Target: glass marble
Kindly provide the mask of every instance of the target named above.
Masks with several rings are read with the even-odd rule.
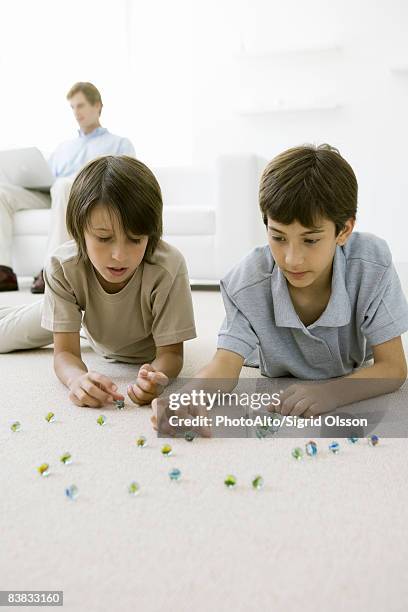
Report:
[[[45,417],[45,420],[48,422],[53,422],[55,419],[55,414],[53,412],[49,412]]]
[[[72,461],[72,457],[70,453],[69,452],[65,452],[60,458],[60,461],[64,464],[66,465],[71,463]]]
[[[41,476],[48,476],[49,474],[49,464],[47,463],[43,463],[45,464],[40,465],[37,469]]]
[[[379,438],[377,435],[373,434],[373,435],[368,436],[367,441],[368,439],[368,444],[371,446],[376,446],[379,442]]]
[[[145,436],[141,435],[136,441],[136,444],[138,448],[144,448],[147,444],[147,440]]]
[[[189,442],[193,441],[196,436],[196,434],[192,431],[186,431],[184,435],[185,440]]]
[[[262,476],[260,475],[256,475],[252,480],[252,487],[257,490],[261,489],[262,488],[264,484],[264,480]]]
[[[104,425],[106,421],[106,417],[104,415],[100,415],[97,419],[97,423],[101,426],[103,426]]]
[[[14,432],[16,432],[20,430],[21,428],[21,423],[18,421],[12,423],[10,429]]]
[[[125,401],[123,400],[115,400],[115,402],[114,402],[117,409],[124,409],[125,407]]]
[[[237,482],[236,477],[233,475],[227,475],[224,481],[224,485],[225,484],[227,488],[233,488],[236,486]]]
[[[359,438],[357,437],[351,437],[347,438],[347,439],[350,444],[354,444],[358,442]]]
[[[178,481],[180,479],[181,475],[181,473],[180,469],[176,468],[173,468],[173,469],[169,471],[169,475],[170,479],[174,481]]]
[[[134,496],[138,495],[140,492],[140,485],[136,482],[131,482],[128,489],[129,494],[133,495]]]
[[[65,489],[65,493],[68,498],[72,500],[75,500],[78,496],[79,493],[78,490],[77,486],[73,484],[74,485],[71,485]]]
[[[311,440],[305,445],[306,452],[308,456],[315,456],[317,453],[317,445],[315,441]]]
[[[328,448],[332,453],[336,454],[338,453],[340,449],[340,445],[338,442],[334,441],[330,443]]]
[[[269,429],[269,427],[267,426],[258,426],[256,429],[256,437],[259,439],[263,439],[267,436]]]
[[[170,456],[172,453],[172,448],[169,444],[164,444],[161,450],[161,453],[165,456]]]
[[[297,447],[292,450],[292,457],[293,457],[297,460],[301,459],[303,456],[303,450],[299,447]]]

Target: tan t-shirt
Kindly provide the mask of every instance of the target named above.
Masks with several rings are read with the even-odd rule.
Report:
[[[155,358],[157,346],[164,346],[181,342],[196,337],[192,301],[187,269],[183,255],[174,247],[161,240],[150,261],[141,263],[125,287],[117,293],[109,294],[101,286],[91,263],[77,262],[77,247],[74,241],[68,241],[54,252],[44,271],[45,291],[41,327],[54,332],[79,332],[82,325],[93,349],[107,359],[133,363],[145,363]]]

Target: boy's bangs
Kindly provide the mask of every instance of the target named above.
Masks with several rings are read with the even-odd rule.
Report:
[[[287,198],[275,203],[271,208],[269,212],[270,217],[280,223],[288,225],[296,221],[300,223],[303,227],[313,229],[318,227],[321,223],[322,219],[326,218],[325,209],[322,204],[315,200],[295,198]]]
[[[143,214],[139,207],[133,201],[130,205],[127,201],[119,204],[112,202],[107,203],[107,207],[112,223],[113,224],[118,221],[124,232],[129,238],[133,238],[136,236],[150,236],[157,232],[157,221],[153,215],[147,215],[145,210]]]

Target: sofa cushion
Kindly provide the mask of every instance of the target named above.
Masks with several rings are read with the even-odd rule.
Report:
[[[192,207],[164,206],[163,219],[164,234],[169,235],[212,235],[216,232],[215,210],[210,208],[200,207]],[[50,213],[50,209],[20,210],[14,216],[14,220],[13,232],[14,236],[31,235],[40,235],[47,236],[51,217]]]

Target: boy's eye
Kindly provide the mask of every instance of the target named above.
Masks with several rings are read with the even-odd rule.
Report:
[[[106,237],[96,236],[97,240],[101,242],[107,242],[113,239],[111,238],[113,237]],[[139,244],[141,243],[141,239],[139,238],[129,238],[130,241],[135,244]]]
[[[313,245],[318,243],[321,240],[319,239],[305,239],[304,242],[309,245]],[[285,239],[283,237],[277,236],[272,236],[272,239],[277,242],[283,242]]]

